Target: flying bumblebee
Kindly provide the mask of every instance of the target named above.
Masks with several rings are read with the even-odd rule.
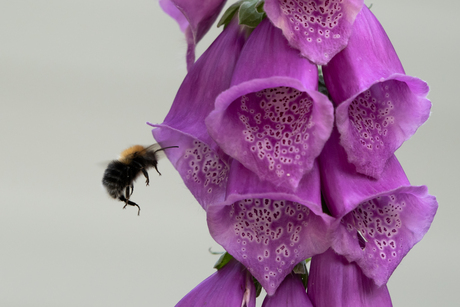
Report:
[[[176,148],[179,146],[173,146],[160,148],[159,144],[153,144],[153,145],[146,147],[139,145],[133,146],[123,151],[118,159],[109,163],[103,177],[102,182],[108,193],[112,198],[117,199],[125,203],[124,208],[128,205],[138,207],[138,216],[140,213],[140,206],[134,202],[130,201],[130,196],[132,195],[134,188],[133,184],[137,177],[142,173],[146,179],[146,185],[149,186],[149,176],[147,170],[149,168],[154,167],[160,176],[161,174],[157,169],[158,159],[158,152],[171,148]]]

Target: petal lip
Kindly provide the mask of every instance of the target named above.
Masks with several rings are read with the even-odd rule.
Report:
[[[416,187],[411,186],[401,166],[394,155],[389,159],[380,179],[374,179],[356,172],[354,165],[347,162],[343,147],[338,142],[338,132],[334,129],[330,139],[326,144],[319,160],[321,175],[322,192],[328,207],[333,216],[337,218],[332,245],[334,250],[347,258],[350,262],[355,261],[361,268],[364,274],[373,280],[379,286],[384,285],[403,258],[416,243],[420,241],[428,230],[436,213],[438,205],[435,197],[428,194],[425,186]]]
[[[332,244],[333,249],[346,258],[350,262],[354,261],[360,266],[366,276],[372,279],[377,286],[385,285],[396,268],[414,245],[420,241],[429,229],[436,213],[438,205],[435,197],[428,194],[426,186],[404,186],[395,190],[377,194],[371,202],[381,204],[374,200],[378,198],[385,199],[395,199],[400,202],[395,204],[400,212],[398,217],[391,220],[391,215],[376,216],[376,218],[382,217],[385,222],[381,224],[388,229],[387,235],[373,232],[373,227],[379,228],[378,222],[361,228],[361,233],[365,232],[367,240],[364,249],[358,245],[357,233],[354,229],[350,230],[350,221],[356,221],[356,216],[360,216],[357,212],[361,209],[367,209],[361,205],[358,210],[346,216],[341,220],[348,222],[348,230],[344,225],[338,228]],[[385,210],[384,206],[378,210]]]
[[[305,176],[296,193],[288,193],[287,190],[278,192],[270,183],[260,181],[256,175],[233,159],[228,182],[225,202],[214,204],[208,207],[207,214],[208,227],[212,237],[234,257],[248,268],[253,276],[259,281],[269,295],[273,295],[285,276],[290,273],[297,263],[314,255],[325,251],[331,244],[330,233],[334,218],[322,213],[319,186],[318,170],[316,166],[312,172]]]
[[[335,1],[329,1],[328,5],[324,6],[324,1],[317,0],[311,1],[294,1],[266,0],[264,7],[268,17],[276,27],[280,28],[292,47],[300,50],[301,55],[307,58],[314,63],[320,65],[325,65],[339,52],[346,47],[353,28],[353,22],[363,6],[364,0],[342,0],[340,4]],[[336,10],[337,5],[340,9]]]
[[[286,77],[273,77],[265,79],[257,79],[236,85],[225,91],[217,97],[216,101],[215,108],[206,119],[206,124],[210,135],[220,146],[227,154],[238,160],[257,174],[261,179],[270,180],[277,186],[297,187],[303,175],[312,169],[316,157],[320,154],[322,149],[332,130],[333,119],[333,107],[326,96],[314,90],[305,89],[303,85],[298,80]],[[250,145],[244,145],[243,134],[229,134],[228,131],[235,131],[242,130],[243,126],[238,121],[234,122],[227,112],[229,105],[239,98],[246,94],[257,92],[264,89],[280,87],[282,86],[293,88],[306,93],[314,100],[314,104],[311,115],[315,123],[314,129],[310,135],[311,140],[309,147],[308,155],[303,158],[303,170],[299,175],[295,176],[292,172],[296,171],[295,169],[290,172],[291,176],[287,178],[274,175],[267,175],[268,171],[266,166],[260,163],[260,158],[249,149]],[[234,126],[238,124],[242,126]],[[235,145],[243,143],[243,145]]]
[[[228,156],[223,153],[214,152],[209,146],[197,139],[180,131],[165,125],[153,125],[158,128],[152,130],[153,136],[162,147],[171,146],[180,146],[172,150],[165,151],[166,155],[172,164],[179,173],[187,187],[205,211],[212,204],[221,202],[225,200],[226,188],[230,161]],[[216,174],[212,180],[208,180],[212,174]]]
[[[384,79],[374,82],[366,89],[356,94],[340,104],[336,109],[336,121],[337,127],[341,135],[340,139],[340,143],[344,148],[348,157],[348,161],[356,166],[358,172],[378,179],[381,175],[387,162],[398,148],[414,134],[422,124],[426,122],[430,116],[431,102],[426,97],[429,90],[428,85],[423,81],[417,78],[398,73],[395,73]],[[387,129],[388,134],[382,135],[381,130],[376,132],[375,128],[370,130],[365,127],[373,139],[380,136],[382,145],[379,151],[376,145],[378,142],[363,138],[357,131],[350,115],[350,105],[358,100],[362,99],[363,93],[372,91],[376,87],[382,87],[384,86],[390,88],[389,92],[392,97],[392,107],[394,107],[394,112],[389,114],[395,124],[390,124]],[[406,89],[400,95],[394,85],[404,86]],[[378,122],[378,115],[376,119],[372,120],[368,118],[372,123],[369,126],[375,127]],[[372,146],[371,150],[366,149],[367,146]],[[390,93],[394,87],[396,91]],[[362,110],[368,111],[364,107]],[[364,130],[360,130],[361,135]],[[377,110],[381,112],[382,108]]]
[[[298,56],[298,52],[290,47],[279,29],[275,29],[267,19],[260,23],[249,38],[243,49],[232,78],[232,86],[217,97],[214,109],[206,119],[209,134],[224,151],[257,174],[259,178],[273,182],[277,186],[285,185],[295,189],[304,174],[311,170],[314,160],[319,154],[332,129],[333,117],[333,107],[327,97],[317,91],[318,81],[317,68],[307,60]],[[286,91],[299,91],[301,96],[290,96],[286,94],[275,102],[272,98],[263,98],[263,91],[278,91],[286,86]],[[275,152],[276,147],[292,146],[291,156]],[[294,112],[290,109],[302,103],[307,106],[302,108],[306,113]],[[253,147],[260,142],[268,143],[270,148],[261,153],[261,147]],[[239,108],[238,104],[243,104],[244,99],[252,113]],[[284,145],[280,143],[286,134],[290,137],[286,142],[294,145]],[[262,107],[263,99],[272,99],[267,105],[274,103],[267,107]],[[286,108],[287,111],[280,112],[276,109]],[[282,105],[282,99],[287,99],[286,105]],[[280,130],[277,136],[271,131]],[[294,119],[289,123],[286,118]],[[261,58],[254,62],[254,57]],[[271,48],[274,44],[279,48]]]

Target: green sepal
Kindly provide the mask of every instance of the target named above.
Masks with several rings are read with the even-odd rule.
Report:
[[[306,268],[307,263],[311,261],[311,258],[309,258],[299,263],[294,267],[293,272],[296,274],[300,275],[304,288],[307,289],[308,281],[308,271],[307,266]]]
[[[229,261],[233,259],[233,255],[232,257],[228,252],[226,252],[218,259],[219,260],[215,263],[214,268],[218,270],[225,266]]]
[[[329,93],[325,83],[323,74],[322,70],[322,66],[317,66],[318,70],[318,91],[323,94],[327,96],[331,101],[331,97],[329,95]],[[326,202],[325,201],[322,194],[322,200],[323,212],[328,214],[332,216],[327,208]]]
[[[227,26],[229,24],[233,17],[240,7],[240,6],[244,0],[241,0],[233,4],[225,11],[223,15],[219,21],[217,25],[217,27],[219,27],[223,25]]]
[[[263,10],[263,6],[264,2],[259,0],[247,0],[242,3],[239,10],[239,25],[245,25],[249,27],[254,28],[265,18],[265,13]]]
[[[238,13],[239,24],[247,26],[251,28],[255,28],[266,16],[263,7],[264,1],[258,0],[240,0],[235,3],[228,8],[224,13],[217,25],[218,28],[223,25],[227,26],[230,22],[236,13]]]
[[[260,283],[254,276],[253,278],[253,282],[255,286],[256,294],[256,298],[259,297],[260,294],[262,290],[262,287]]]

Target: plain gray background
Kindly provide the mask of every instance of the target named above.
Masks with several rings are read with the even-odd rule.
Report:
[[[143,208],[139,218],[135,208],[122,209],[122,204],[108,198],[100,183],[105,163],[129,145],[154,143],[147,122],[161,123],[185,74],[185,41],[175,21],[162,12],[156,0],[111,1],[107,0],[0,0],[0,128],[1,145],[0,168],[0,306],[173,306],[179,299],[210,274],[217,257],[209,253],[208,249],[221,250],[208,234],[204,212],[185,187],[181,179],[166,159],[160,162],[161,178],[151,173],[151,187],[137,184],[134,198]],[[394,306],[457,306],[459,279],[459,178],[458,94],[459,50],[459,3],[454,1],[372,0],[372,10],[386,30],[408,74],[427,80],[431,89],[429,96],[433,104],[431,118],[396,153],[413,185],[426,185],[439,202],[438,213],[427,236],[406,256],[388,283]],[[221,30],[214,27],[197,49],[200,55]]]

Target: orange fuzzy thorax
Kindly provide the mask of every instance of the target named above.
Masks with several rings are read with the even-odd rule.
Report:
[[[140,145],[135,145],[131,147],[126,149],[120,154],[119,161],[123,163],[129,163],[130,161],[129,157],[135,153],[140,153],[145,150],[145,147]]]

